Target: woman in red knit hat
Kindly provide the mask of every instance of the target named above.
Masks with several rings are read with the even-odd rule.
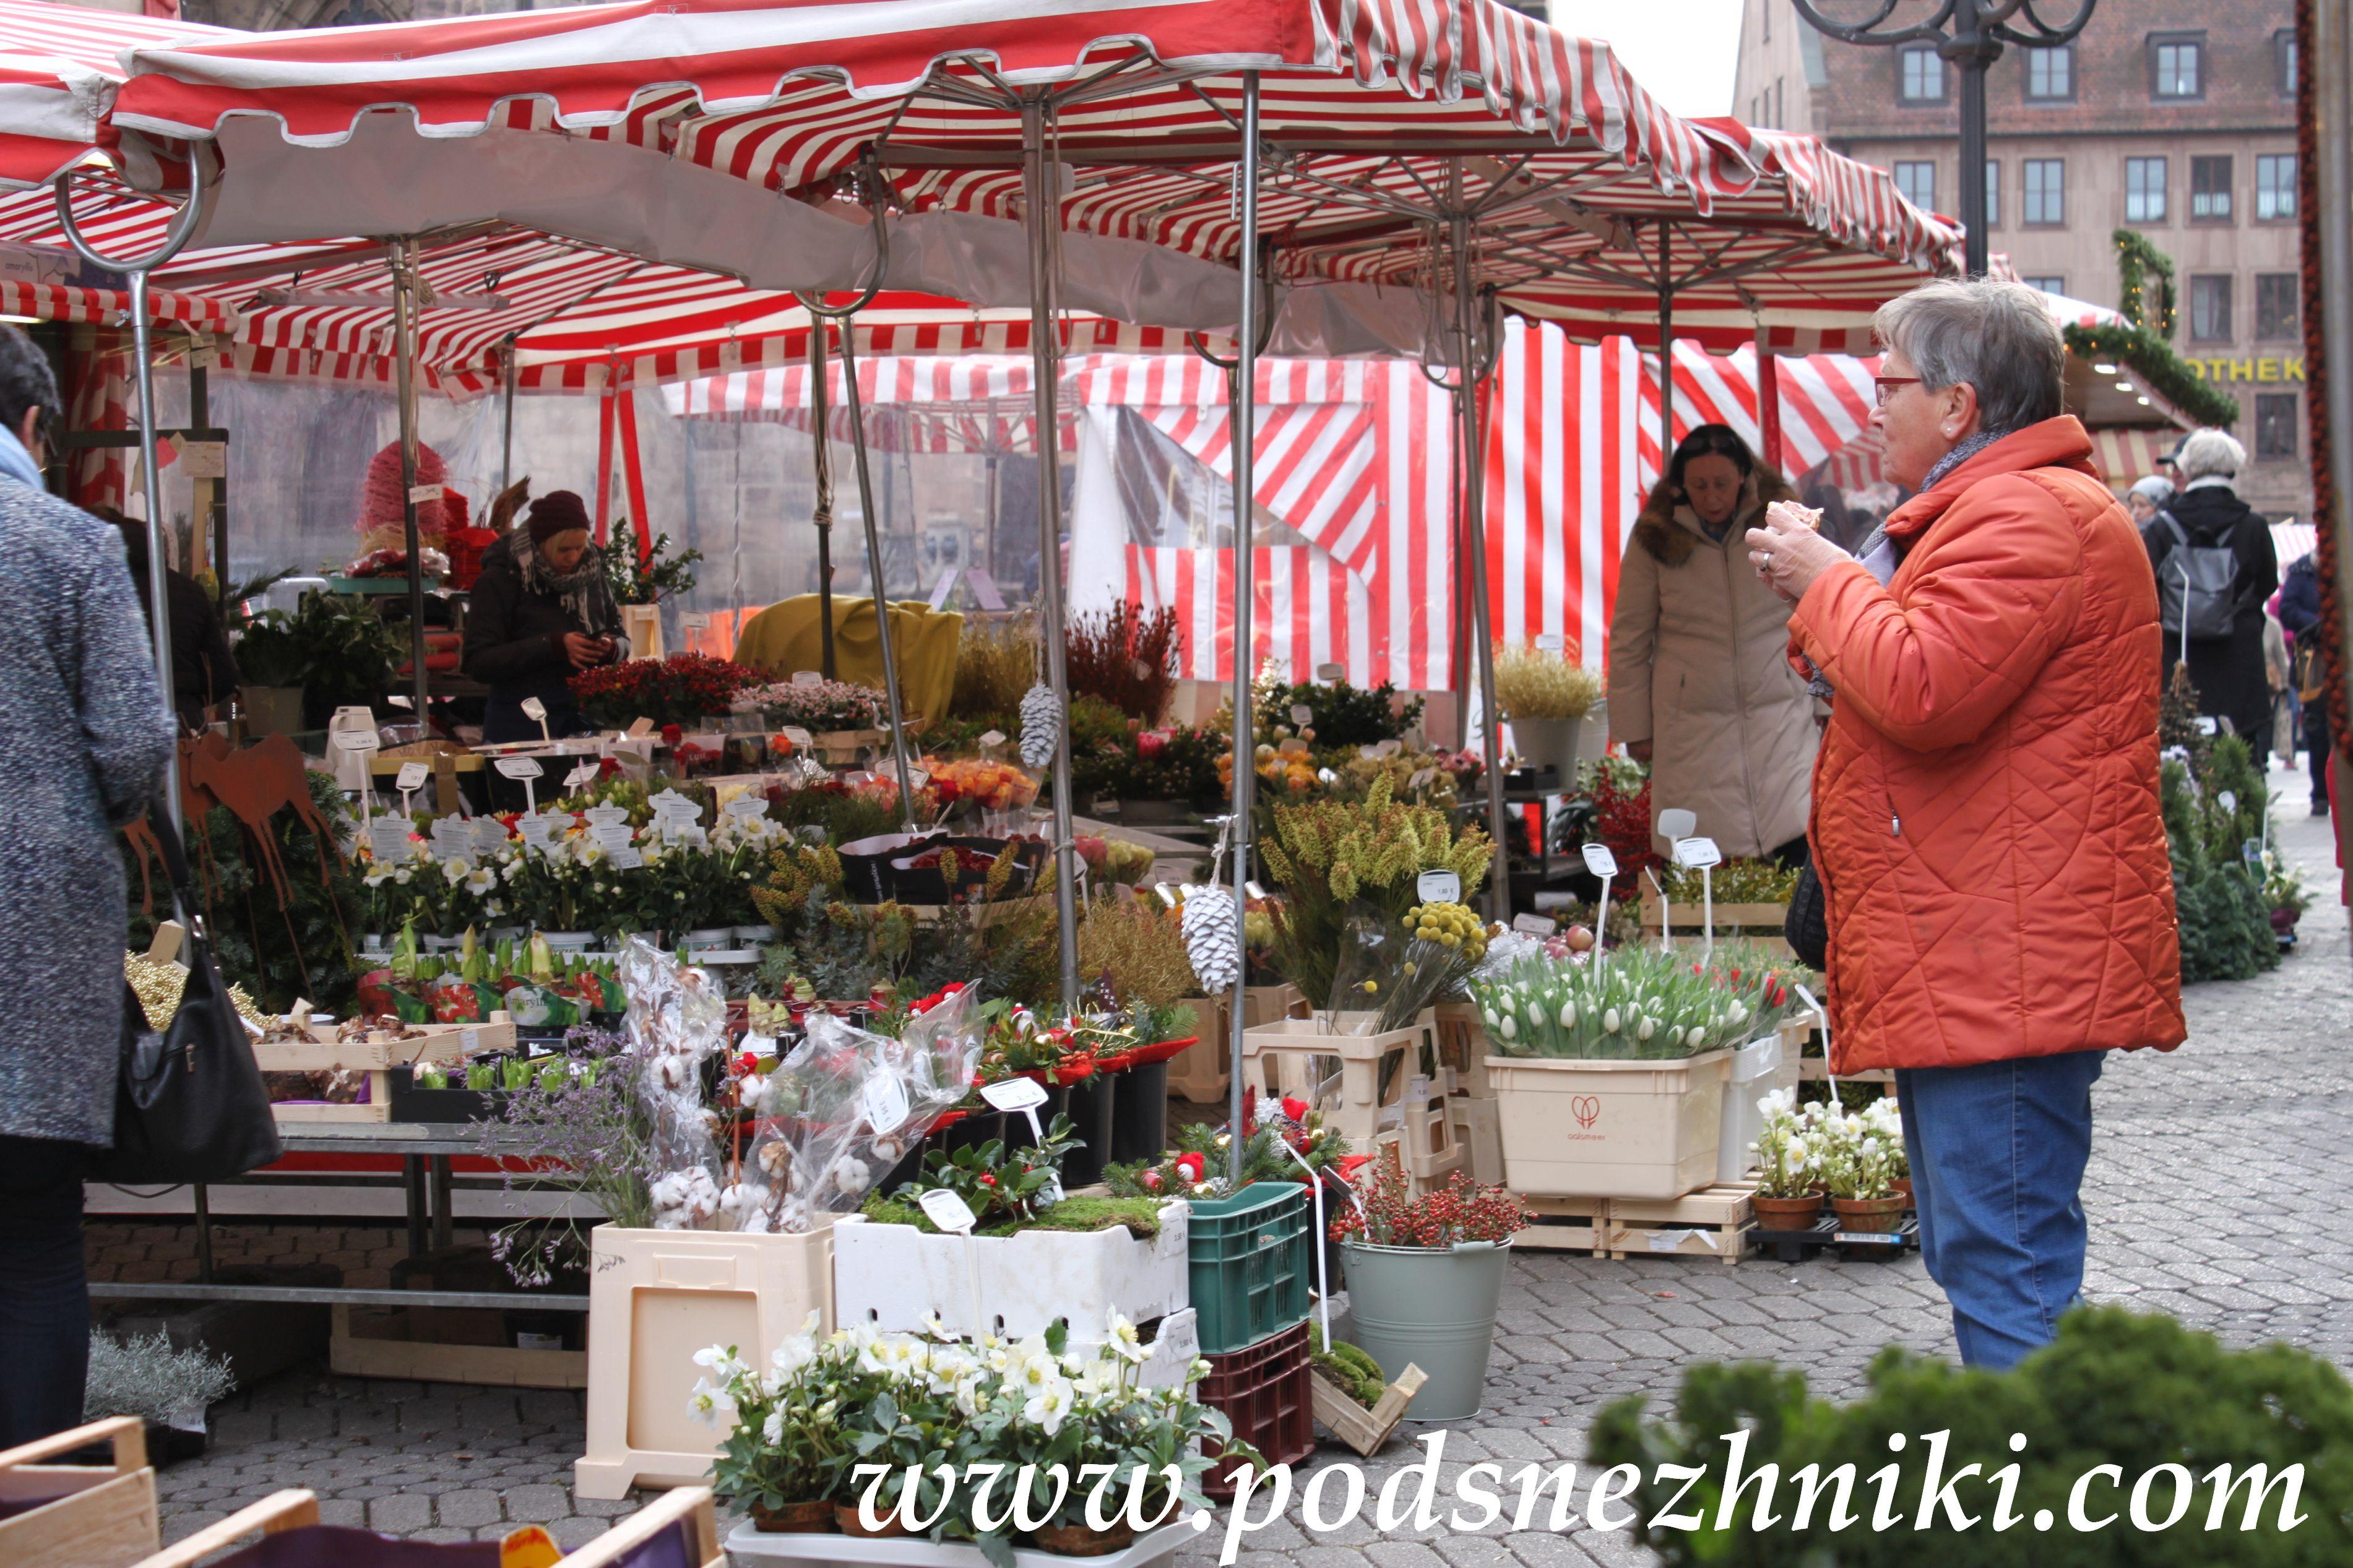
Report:
[[[589,522],[582,499],[571,491],[554,491],[533,501],[527,521],[486,550],[469,605],[462,660],[465,673],[492,689],[484,721],[483,742],[492,743],[537,739],[540,724],[524,714],[521,704],[534,696],[545,705],[549,732],[558,738],[588,731],[566,683],[576,671],[624,659],[628,650],[600,555],[589,543]]]

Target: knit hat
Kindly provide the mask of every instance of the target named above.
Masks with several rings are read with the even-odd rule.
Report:
[[[591,525],[583,500],[576,493],[565,489],[547,493],[533,501],[526,523],[526,530],[533,545],[543,545],[556,535],[572,531],[586,531]]]

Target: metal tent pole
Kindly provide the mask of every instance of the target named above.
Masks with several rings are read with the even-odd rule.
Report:
[[[1076,938],[1075,866],[1060,553],[1061,508],[1058,466],[1058,395],[1051,247],[1059,222],[1058,179],[1048,164],[1045,143],[1047,104],[1041,97],[1023,100],[1024,205],[1030,256],[1031,331],[1039,474],[1040,637],[1050,685],[1063,716],[1063,731],[1052,763],[1053,801],[1052,813],[1061,989],[1065,1009],[1075,1007],[1079,991]]]
[[[1472,220],[1464,191],[1461,160],[1450,161],[1448,186],[1450,247],[1453,252],[1458,375],[1456,388],[1457,437],[1461,454],[1463,542],[1470,558],[1474,656],[1480,689],[1489,831],[1495,846],[1495,869],[1490,874],[1489,910],[1492,920],[1511,919],[1510,875],[1500,721],[1495,689],[1493,627],[1483,521],[1483,458],[1477,394],[1481,377],[1478,331],[1480,310],[1471,255]]]
[[[176,715],[176,698],[171,647],[167,560],[163,518],[148,298],[149,272],[178,254],[195,235],[204,209],[203,182],[192,181],[188,197],[154,250],[130,260],[109,258],[88,243],[71,209],[70,171],[55,184],[55,203],[61,230],[75,251],[90,265],[121,272],[127,276],[135,363],[134,376],[139,404],[141,464],[146,500],[151,627],[166,708]],[[183,823],[181,779],[177,746],[167,755],[164,807],[176,830]]]
[[[860,495],[872,604],[875,611],[893,755],[901,793],[902,816],[910,832],[917,826],[894,639],[889,623],[890,605],[884,591],[884,568],[871,479],[855,358],[854,322],[845,318],[838,323],[840,331],[846,411],[849,421],[854,470]]]
[[[821,671],[827,680],[838,679],[834,624],[830,545],[833,501],[828,429],[827,330],[825,321],[813,311],[807,355],[811,388],[814,479],[816,493],[813,521],[818,535]]]
[[[1255,606],[1253,519],[1255,421],[1255,367],[1259,343],[1259,197],[1261,89],[1257,72],[1243,75],[1242,145],[1237,181],[1240,209],[1240,290],[1238,344],[1230,402],[1234,522],[1235,597],[1233,621],[1231,874],[1237,952],[1247,953],[1246,914],[1256,779],[1251,706],[1252,637]],[[1238,966],[1229,998],[1229,1178],[1239,1184],[1243,1154],[1247,960]]]
[[[417,495],[418,452],[414,363],[416,353],[416,284],[413,241],[401,237],[391,244],[396,343],[396,365],[405,537],[406,552],[415,710],[423,732],[429,733],[423,578]]]
[[[1768,352],[1766,331],[1760,323],[1756,332],[1757,379],[1760,437],[1763,462],[1778,476],[1786,477],[1783,466],[1783,443],[1780,418],[1777,358]]]
[[[510,334],[503,344],[502,366],[501,458],[499,490],[501,495],[512,484],[512,463],[517,374],[514,334]]]
[[[1671,279],[1671,226],[1662,222],[1659,233],[1658,271],[1660,444],[1662,476],[1674,447],[1672,430],[1674,394],[1673,367],[1674,333],[1672,317],[1673,289]]]

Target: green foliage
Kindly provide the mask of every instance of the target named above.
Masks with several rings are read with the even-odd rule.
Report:
[[[2176,325],[2177,295],[2173,260],[2143,234],[2126,227],[2114,230],[2111,237],[2118,251],[2119,311],[2130,324],[2151,329],[2161,338],[2169,338]],[[2155,286],[2152,291],[2149,277],[2155,274]]]
[[[191,863],[223,982],[242,984],[265,1012],[282,1013],[300,996],[325,1010],[348,1014],[355,999],[357,973],[351,958],[363,890],[357,877],[332,843],[324,846],[330,873],[322,883],[318,841],[291,811],[281,812],[269,823],[290,894],[281,911],[274,882],[249,858],[251,847],[237,817],[218,806],[205,817],[200,837],[192,822],[187,830]],[[154,910],[142,912],[139,858],[123,843],[130,893],[128,946],[143,951],[159,919],[171,919],[170,890],[159,865],[149,868]],[[313,805],[333,831],[344,831],[353,814],[329,774],[314,771],[307,773]]]
[[[1312,1364],[1330,1376],[1355,1402],[1370,1411],[1386,1393],[1388,1384],[1379,1366],[1363,1349],[1345,1342],[1335,1342],[1326,1347],[1321,1326],[1311,1321]]]
[[[2068,351],[2084,359],[2125,363],[2156,391],[2200,425],[2225,427],[2234,425],[2239,410],[2237,402],[2196,374],[2165,339],[2145,328],[2126,324],[2090,326],[2070,323],[2061,329]]]
[[[1000,1217],[976,1228],[976,1236],[1007,1236],[1018,1230],[1047,1230],[1084,1234],[1120,1226],[1145,1239],[1158,1234],[1158,1203],[1128,1198],[1084,1195],[1067,1198],[1021,1221]],[[870,1197],[862,1211],[875,1223],[910,1225],[929,1234],[939,1234],[911,1197]]]
[[[617,605],[648,605],[691,592],[699,581],[693,567],[704,559],[702,551],[690,549],[674,553],[668,533],[656,533],[648,562],[640,563],[636,528],[631,520],[623,517],[612,531],[612,542],[600,552],[607,582]]]
[[[925,1155],[921,1179],[902,1187],[898,1195],[911,1200],[921,1191],[944,1189],[963,1197],[977,1221],[976,1228],[1005,1222],[1017,1226],[1034,1221],[1053,1204],[1062,1161],[1071,1150],[1083,1145],[1070,1117],[1058,1113],[1047,1127],[1043,1143],[1016,1151],[998,1139],[951,1150],[935,1149]]]
[[[1424,702],[1419,697],[1399,703],[1394,686],[1387,681],[1368,690],[1340,681],[1328,684],[1304,683],[1272,687],[1259,697],[1256,717],[1260,731],[1280,737],[1293,731],[1293,709],[1303,706],[1311,711],[1312,740],[1318,748],[1350,749],[1400,738],[1421,719]]]
[[[2280,953],[2269,920],[2271,902],[2263,891],[2268,868],[2246,859],[2245,846],[2263,840],[2268,806],[2266,787],[2243,738],[2224,735],[2183,757],[2168,757],[2160,769],[2160,801],[2173,871],[2184,982],[2247,978],[2277,966]]]
[[[1638,1466],[1635,1540],[1655,1548],[1666,1568],[2311,1568],[2353,1561],[2353,1388],[2323,1359],[2284,1344],[2234,1352],[2164,1317],[2099,1307],[2077,1310],[2062,1322],[2057,1341],[2009,1373],[1961,1369],[1891,1346],[1873,1363],[1866,1396],[1843,1409],[1810,1395],[1803,1373],[1766,1364],[1703,1363],[1687,1371],[1672,1417],[1646,1421],[1641,1395],[1611,1405],[1596,1421],[1589,1446],[1595,1466]],[[2135,1479],[2166,1465],[2186,1468],[2195,1486],[2179,1523],[2161,1532],[2134,1528],[2126,1512]],[[2235,1479],[2261,1468],[2301,1467],[2300,1493],[2288,1511],[2278,1486],[2261,1502],[2263,1527],[2242,1531],[2253,1485],[2225,1492],[2216,1472]],[[1830,1531],[1838,1489],[1828,1486],[1803,1529],[1797,1526],[1798,1479],[1810,1466],[1825,1480],[1851,1467],[1854,1526]],[[1723,1510],[1732,1435],[1746,1433],[1742,1476],[1778,1465],[1779,1481],[1769,1510],[1759,1510],[1757,1484],[1739,1495],[1737,1511]],[[1915,1531],[1942,1435],[1940,1481],[1978,1466],[1947,1493],[1975,1528],[1958,1531],[1944,1510]],[[2079,1478],[2105,1464],[2120,1468],[2121,1487],[2093,1479],[2081,1500],[2088,1518],[2119,1517],[2095,1533],[2072,1529],[2069,1500]],[[1866,1479],[1892,1466],[1901,1527],[1874,1531],[1867,1521],[1882,1492]],[[2160,1474],[2148,1490],[2146,1510],[2159,1521],[2174,1507],[2175,1482]],[[2009,1465],[2018,1466],[2009,1530],[1990,1527]],[[1683,1479],[1661,1476],[1660,1465],[1700,1466],[1704,1475],[1676,1500]],[[1698,1529],[1662,1526],[1662,1516],[1699,1520]],[[2031,1521],[2047,1509],[2052,1528],[2036,1531]],[[2303,1520],[2292,1531],[2278,1529],[2283,1514]],[[1777,1523],[1746,1529],[1767,1511]],[[2226,1516],[2212,1534],[2209,1510]]]
[[[234,649],[247,685],[302,688],[305,726],[321,729],[337,706],[379,706],[408,649],[379,616],[372,600],[314,590],[304,594],[295,612],[270,611],[255,617]]]

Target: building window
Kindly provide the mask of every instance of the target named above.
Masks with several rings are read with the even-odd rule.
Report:
[[[1785,78],[1777,78],[1774,89],[1775,104],[1773,123],[1778,127],[1787,127],[1786,110]]]
[[[2022,203],[2021,222],[2028,226],[2059,226],[2064,223],[2064,163],[2059,159],[2030,159],[2022,161]]]
[[[2074,96],[2073,75],[2073,45],[2064,45],[2053,47],[2026,48],[2026,97],[2031,100],[2071,100]]]
[[[2161,100],[2195,100],[2202,97],[2202,39],[2175,36],[2156,36],[2149,40],[2153,96]]]
[[[2255,456],[2260,458],[2294,458],[2300,455],[2301,401],[2295,393],[2283,394],[2258,394],[2255,397]]]
[[[2192,157],[2191,162],[2192,191],[2189,215],[2192,221],[2228,223],[2232,217],[2232,158],[2227,155]]]
[[[1945,98],[1944,62],[1932,47],[1917,47],[1900,49],[1900,98],[1904,102],[1921,103],[1941,102]]]
[[[2135,157],[2126,159],[2126,220],[2129,223],[2156,224],[2165,222],[2167,216],[2168,160],[2162,157]]]
[[[2297,89],[2298,58],[2295,36],[2293,29],[2281,29],[2274,34],[2274,45],[2277,89],[2282,98],[2294,98]]]
[[[1771,37],[1771,16],[1774,0],[1760,0],[1759,7],[1761,21],[1761,41],[1769,42]]]
[[[1999,226],[2000,220],[2001,165],[1998,160],[1988,159],[1985,165],[1985,223],[1989,228]]]
[[[2065,280],[2063,275],[2033,275],[2025,277],[2021,279],[2027,286],[2050,294],[2066,296]]]
[[[1894,166],[1894,175],[1900,194],[1914,205],[1928,211],[1936,211],[1936,164],[1927,161],[1899,161]]]
[[[2233,339],[2232,313],[2233,279],[2228,275],[2194,276],[2190,281],[2190,314],[2189,335],[2192,342],[2224,342]]]
[[[2297,169],[2295,154],[2258,154],[2255,163],[2255,216],[2258,220],[2293,220],[2297,215]]]
[[[2296,273],[2265,273],[2256,275],[2256,336],[2263,340],[2295,339],[2300,336],[2300,278]]]

